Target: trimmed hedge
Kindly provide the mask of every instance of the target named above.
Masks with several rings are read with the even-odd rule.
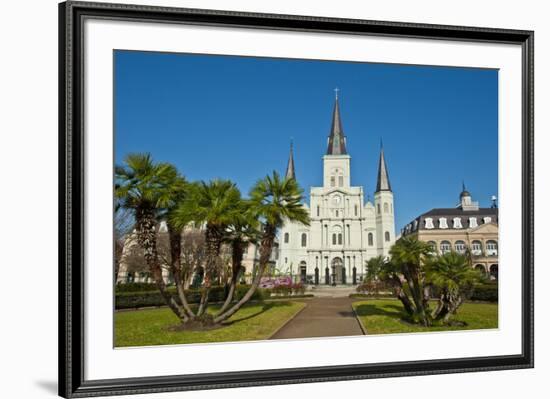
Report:
[[[155,283],[133,282],[135,283],[131,283],[117,284],[115,287],[115,293],[134,292],[139,292],[156,291],[157,287]]]
[[[489,284],[481,284],[475,287],[473,294],[470,300],[484,301],[493,302],[498,302],[498,284],[491,283]]]
[[[132,291],[115,293],[115,309],[139,308],[143,307],[164,306],[166,304],[159,291],[146,291],[136,292]],[[226,296],[225,287],[221,286],[215,286],[210,289],[209,298],[209,302],[211,303],[224,301]],[[201,289],[191,289],[186,291],[187,299],[189,303],[199,303],[201,295]],[[255,292],[251,299],[254,300],[263,300],[269,298],[270,292],[264,289],[258,288]],[[238,285],[235,291],[235,296],[237,300],[241,299],[249,289],[249,286]],[[169,287],[168,291],[174,295],[174,299],[180,304],[179,297],[177,296],[175,287]]]

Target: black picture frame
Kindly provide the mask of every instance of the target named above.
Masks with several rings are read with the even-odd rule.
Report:
[[[534,171],[534,103],[534,32],[517,30],[346,19],[289,15],[259,14],[253,13],[83,2],[66,2],[59,5],[59,395],[66,397],[79,397],[160,392],[329,381],[527,368],[534,366]],[[97,380],[85,380],[84,374],[84,195],[83,64],[83,20],[88,17],[118,20],[198,24],[234,27],[264,28],[295,31],[324,32],[397,37],[402,38],[422,38],[494,43],[507,43],[521,45],[522,51],[522,293],[522,355],[384,363],[218,373]]]

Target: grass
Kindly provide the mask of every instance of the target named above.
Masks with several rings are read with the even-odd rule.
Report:
[[[366,329],[368,334],[382,334],[424,332],[480,329],[498,328],[498,304],[492,303],[465,303],[459,309],[456,315],[452,317],[452,320],[465,322],[466,326],[459,326],[435,325],[431,327],[425,327],[418,325],[414,325],[403,321],[406,315],[401,303],[395,299],[385,299],[381,300],[372,300],[357,302],[353,303],[353,307]]]
[[[267,303],[254,303],[246,305],[230,318],[223,327],[217,329],[205,331],[169,331],[170,327],[179,325],[180,321],[168,308],[153,309],[119,312],[115,312],[115,347],[178,344],[223,342],[258,340],[266,339],[288,320],[304,307],[305,303],[295,302],[271,302]],[[218,306],[212,306],[210,310],[214,312]]]

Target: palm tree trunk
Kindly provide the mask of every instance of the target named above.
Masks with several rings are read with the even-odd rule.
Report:
[[[221,235],[216,227],[207,225],[205,236],[206,252],[206,263],[203,287],[199,307],[197,311],[197,316],[199,317],[203,315],[207,309],[209,293],[211,286],[211,281],[213,273],[216,268],[217,262],[219,256],[221,244]]]
[[[180,320],[187,321],[188,317],[184,311],[167,290],[162,274],[162,269],[160,263],[157,249],[156,228],[154,213],[152,209],[146,209],[140,208],[136,210],[136,226],[138,242],[144,251],[144,257],[147,265],[163,298],[172,311],[177,315]]]
[[[181,231],[175,229],[168,223],[168,228],[170,247],[170,265],[172,274],[173,274],[179,298],[187,315],[191,320],[195,315],[190,306],[187,300],[184,287],[185,282],[183,278],[181,266]]]
[[[222,314],[228,307],[232,302],[237,283],[240,270],[244,253],[243,244],[239,241],[234,241],[232,247],[232,273],[231,278],[230,285],[227,296],[224,303],[220,309],[217,314]]]
[[[270,259],[275,238],[276,228],[268,224],[266,224],[263,236],[261,241],[259,265],[258,269],[250,288],[246,293],[233,307],[221,314],[217,315],[214,319],[214,323],[219,323],[229,318],[239,310],[242,306],[248,302],[258,288],[260,282],[266,267]]]

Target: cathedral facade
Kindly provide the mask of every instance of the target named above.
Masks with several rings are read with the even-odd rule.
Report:
[[[332,123],[326,153],[323,157],[323,186],[310,188],[310,204],[304,204],[310,215],[310,225],[306,226],[298,223],[286,222],[280,231],[277,267],[281,272],[296,275],[303,282],[317,284],[357,284],[365,272],[367,259],[378,256],[387,256],[390,248],[395,243],[394,199],[383,149],[380,149],[376,190],[374,194],[374,202],[366,201],[363,186],[352,186],[350,159],[343,129],[338,100],[336,95],[332,118]],[[292,145],[286,172],[287,178],[296,178]]]

